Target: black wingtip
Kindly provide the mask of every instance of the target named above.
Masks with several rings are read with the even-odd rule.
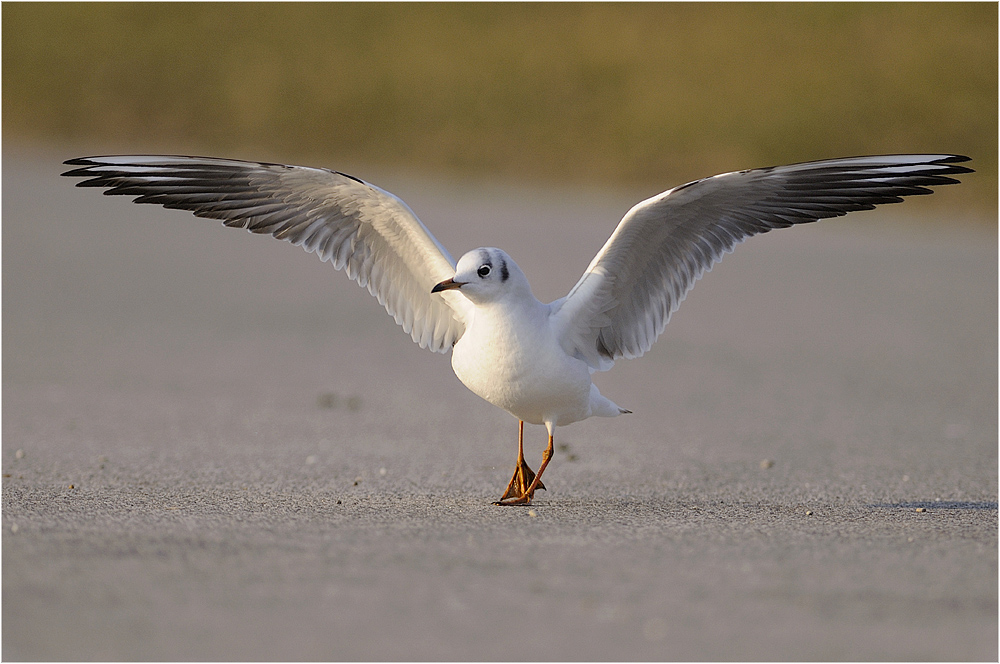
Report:
[[[960,174],[975,173],[974,169],[964,166],[954,165],[971,161],[970,157],[963,155],[949,155],[947,157],[933,161],[932,164],[948,164],[949,168],[945,173],[958,175]]]
[[[79,177],[94,176],[88,169],[93,166],[98,165],[92,158],[78,157],[61,162],[66,165],[79,167],[61,173],[60,176]],[[85,184],[81,182],[76,185],[79,186]]]

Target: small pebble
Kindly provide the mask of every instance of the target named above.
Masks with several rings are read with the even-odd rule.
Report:
[[[379,470],[379,471],[380,476],[384,476],[388,473],[387,472],[386,468],[382,467]]]
[[[355,486],[359,485],[363,478],[361,476],[357,476],[354,480],[354,486]]]
[[[67,487],[70,489],[75,489],[75,485],[73,484],[71,484]]]
[[[24,452],[22,449],[18,449],[15,453],[15,457],[16,459],[20,459],[24,457]]]
[[[19,528],[19,526],[15,523],[11,525],[11,532],[14,533],[18,532]]]
[[[318,459],[315,455],[311,455],[307,456],[305,461],[307,465],[312,465],[316,463]]]
[[[537,513],[532,509],[529,509],[528,514],[529,517],[537,517]]]
[[[811,510],[806,510],[805,514],[808,516],[809,516],[813,515],[813,511]]]
[[[926,512],[926,509],[922,507],[919,507],[915,509],[916,512],[921,513]]]
[[[765,459],[759,462],[760,468],[765,470],[770,468],[774,466],[774,461],[769,459]]]

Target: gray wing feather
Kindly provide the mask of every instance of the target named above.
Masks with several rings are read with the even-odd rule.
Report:
[[[62,175],[88,178],[77,186],[106,188],[105,194],[135,196],[134,202],[158,204],[168,208],[188,210],[198,216],[219,219],[226,225],[272,236],[303,247],[368,289],[418,345],[440,352],[448,351],[464,332],[470,303],[454,293],[430,293],[433,285],[454,275],[455,261],[405,204],[393,195],[357,178],[332,170],[211,158],[163,156],[110,156],[73,159],[64,163],[77,167]]]
[[[728,173],[688,183],[636,204],[624,217],[612,235],[566,298],[553,304],[565,350],[586,360],[596,370],[608,369],[616,358],[635,358],[645,353],[664,329],[670,317],[701,275],[747,237],[781,228],[902,201],[902,197],[933,193],[928,187],[958,183],[951,175],[973,172],[957,163],[968,161],[967,157],[952,155],[891,155],[828,160]]]

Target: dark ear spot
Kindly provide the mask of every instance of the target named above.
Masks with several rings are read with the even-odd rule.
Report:
[[[501,256],[501,281],[503,282],[507,281],[509,277],[509,272],[505,261]]]

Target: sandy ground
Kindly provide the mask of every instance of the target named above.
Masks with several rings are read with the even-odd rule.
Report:
[[[179,213],[98,195],[57,176],[68,154],[7,148],[3,160],[3,659],[562,660],[997,660],[997,239],[994,225],[959,223],[922,201],[755,238],[728,257],[694,289],[652,352],[598,377],[602,392],[635,414],[565,427],[543,491],[530,509],[493,507],[514,466],[517,421],[467,392],[450,371],[449,357],[419,350],[364,291],[302,250]],[[479,245],[503,246],[519,261],[541,299],[556,299],[569,289],[627,208],[642,195],[463,187],[368,171],[358,173],[404,197],[455,256]],[[528,427],[529,462],[536,467],[544,444],[543,428]]]

